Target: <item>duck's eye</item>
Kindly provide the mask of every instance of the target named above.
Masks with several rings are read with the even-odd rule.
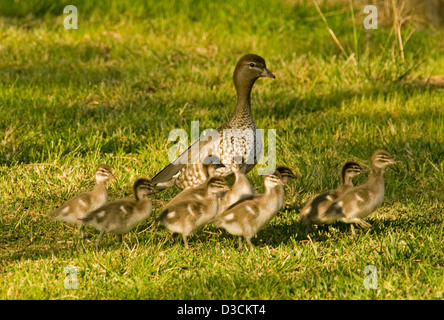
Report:
[[[255,65],[254,63],[250,63],[249,65],[252,69]]]

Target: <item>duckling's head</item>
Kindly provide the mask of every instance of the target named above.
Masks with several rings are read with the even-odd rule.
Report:
[[[236,66],[233,76],[233,80],[235,84],[236,88],[239,94],[239,89],[246,88],[250,89],[256,80],[261,77],[269,77],[274,79],[276,77],[266,68],[265,60],[261,57],[255,54],[246,54],[240,58]]]
[[[143,178],[139,178],[141,179],[136,180],[133,186],[133,192],[137,200],[141,199],[146,198],[151,194],[158,192],[158,191],[155,186],[155,185],[151,180]]]
[[[372,157],[372,164],[374,168],[384,169],[387,166],[392,164],[396,164],[396,162],[391,155],[387,152],[383,150],[378,150],[376,151],[375,151]]]
[[[346,177],[353,177],[362,173],[366,173],[366,172],[358,163],[354,162],[348,162],[344,164],[342,168],[342,175],[343,179]]]
[[[292,170],[287,167],[283,166],[279,166],[278,169],[277,167],[274,174],[279,173],[281,181],[285,184],[291,179],[295,179],[298,177],[292,171]]]
[[[112,178],[116,179],[114,175],[112,174],[112,170],[109,166],[105,164],[102,164],[97,167],[95,175],[96,182],[99,183],[104,182]]]
[[[226,192],[230,190],[230,189],[225,179],[221,177],[212,177],[208,182],[208,191],[210,194],[214,194],[219,198],[223,196]]]
[[[283,181],[281,179],[281,174],[279,173],[273,173],[275,174],[267,175],[264,178],[264,184],[266,189],[272,189],[281,186],[285,185]]]

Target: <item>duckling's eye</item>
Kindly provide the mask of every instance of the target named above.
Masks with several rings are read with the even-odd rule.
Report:
[[[254,63],[250,63],[249,65],[252,69],[255,65]]]

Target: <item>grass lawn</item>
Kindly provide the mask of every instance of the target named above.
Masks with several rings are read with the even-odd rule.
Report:
[[[324,17],[345,51],[334,41],[312,1],[160,1],[21,1],[5,0],[0,7],[0,299],[444,299],[443,200],[444,188],[444,30],[406,20],[401,29],[403,51],[391,20],[374,30],[364,30],[362,3],[354,0],[353,15],[348,1],[319,1]],[[168,164],[169,132],[177,127],[190,132],[191,122],[199,120],[200,130],[217,127],[227,119],[235,107],[235,93],[231,77],[236,62],[243,54],[252,52],[263,56],[276,79],[258,79],[252,94],[253,113],[259,129],[277,129],[277,163],[299,171],[302,176],[287,186],[285,204],[274,220],[253,239],[256,251],[237,251],[237,238],[209,224],[190,238],[190,250],[185,249],[180,238],[173,240],[167,229],[153,227],[154,218],[178,189],[155,194],[153,216],[124,237],[124,244],[118,244],[114,235],[104,235],[101,252],[93,250],[97,231],[87,227],[89,237],[83,244],[78,241],[76,228],[48,218],[46,214],[77,194],[92,189],[94,170],[99,163],[109,164],[118,180],[109,185],[110,200],[132,195],[131,184],[139,177],[151,177]],[[303,203],[320,192],[337,187],[341,164],[352,159],[368,167],[368,159],[377,148],[392,152],[399,164],[386,169],[386,193],[383,206],[365,220],[374,225],[370,230],[357,229],[357,238],[348,234],[349,226],[337,222],[328,228],[316,228],[311,242],[305,235],[298,216]],[[63,8],[70,3],[78,8],[78,29],[65,30]],[[374,265],[377,271],[377,289],[364,288],[365,266]],[[66,266],[76,266],[78,289],[65,289]],[[259,192],[263,191],[262,178],[254,169],[248,176]],[[365,177],[357,177],[356,184],[365,181]]]

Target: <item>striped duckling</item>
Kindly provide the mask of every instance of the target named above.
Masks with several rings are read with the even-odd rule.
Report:
[[[370,228],[372,225],[362,219],[367,216],[377,209],[383,203],[385,186],[384,177],[384,171],[387,166],[397,163],[388,152],[382,150],[376,150],[371,159],[372,166],[370,175],[366,183],[350,189],[338,196],[325,212],[325,217],[330,220],[337,220],[351,224],[352,235],[356,235],[353,225],[354,223],[364,228]]]
[[[111,178],[115,178],[110,167],[106,164],[102,164],[97,167],[95,174],[95,185],[93,191],[82,193],[71,199],[52,212],[48,213],[49,216],[62,221],[79,226],[79,230],[81,234],[82,240],[85,236],[84,231],[84,226],[80,219],[86,217],[91,212],[107,203],[109,198],[106,186],[106,182]]]
[[[345,192],[353,187],[353,177],[365,172],[359,164],[355,162],[348,162],[343,165],[341,173],[341,184],[336,189],[327,191],[318,195],[314,198],[307,202],[301,212],[301,222],[304,227],[305,225],[305,232],[309,233],[313,224],[323,225],[324,224],[330,224],[335,221],[325,215],[326,211],[332,203],[332,202]]]
[[[211,177],[206,184],[206,193],[202,200],[196,200],[190,193],[189,198],[182,198],[182,201],[171,205],[167,205],[162,211],[156,220],[156,222],[162,224],[172,232],[181,234],[186,248],[189,248],[188,242],[187,238],[191,235],[198,229],[213,219],[217,213],[219,204],[219,198],[221,198],[225,192],[230,190],[224,178],[220,177]]]
[[[239,238],[239,249],[241,249],[243,244],[242,239],[243,237],[249,245],[251,249],[254,249],[251,240],[276,214],[281,209],[281,199],[279,191],[279,187],[284,185],[279,176],[273,174],[271,175],[266,175],[264,179],[265,193],[261,194],[255,194],[252,198],[241,201],[229,208],[223,213],[217,216],[213,223],[217,226],[224,229]]]
[[[140,223],[147,219],[151,215],[152,209],[152,202],[148,196],[153,193],[157,192],[154,184],[148,179],[141,178],[136,181],[133,186],[134,199],[121,199],[110,202],[90,213],[85,217],[80,219],[84,224],[93,226],[100,231],[100,233],[95,244],[97,251],[98,249],[102,238],[105,233],[112,233],[117,234],[120,242],[122,241],[122,235],[127,233]]]

